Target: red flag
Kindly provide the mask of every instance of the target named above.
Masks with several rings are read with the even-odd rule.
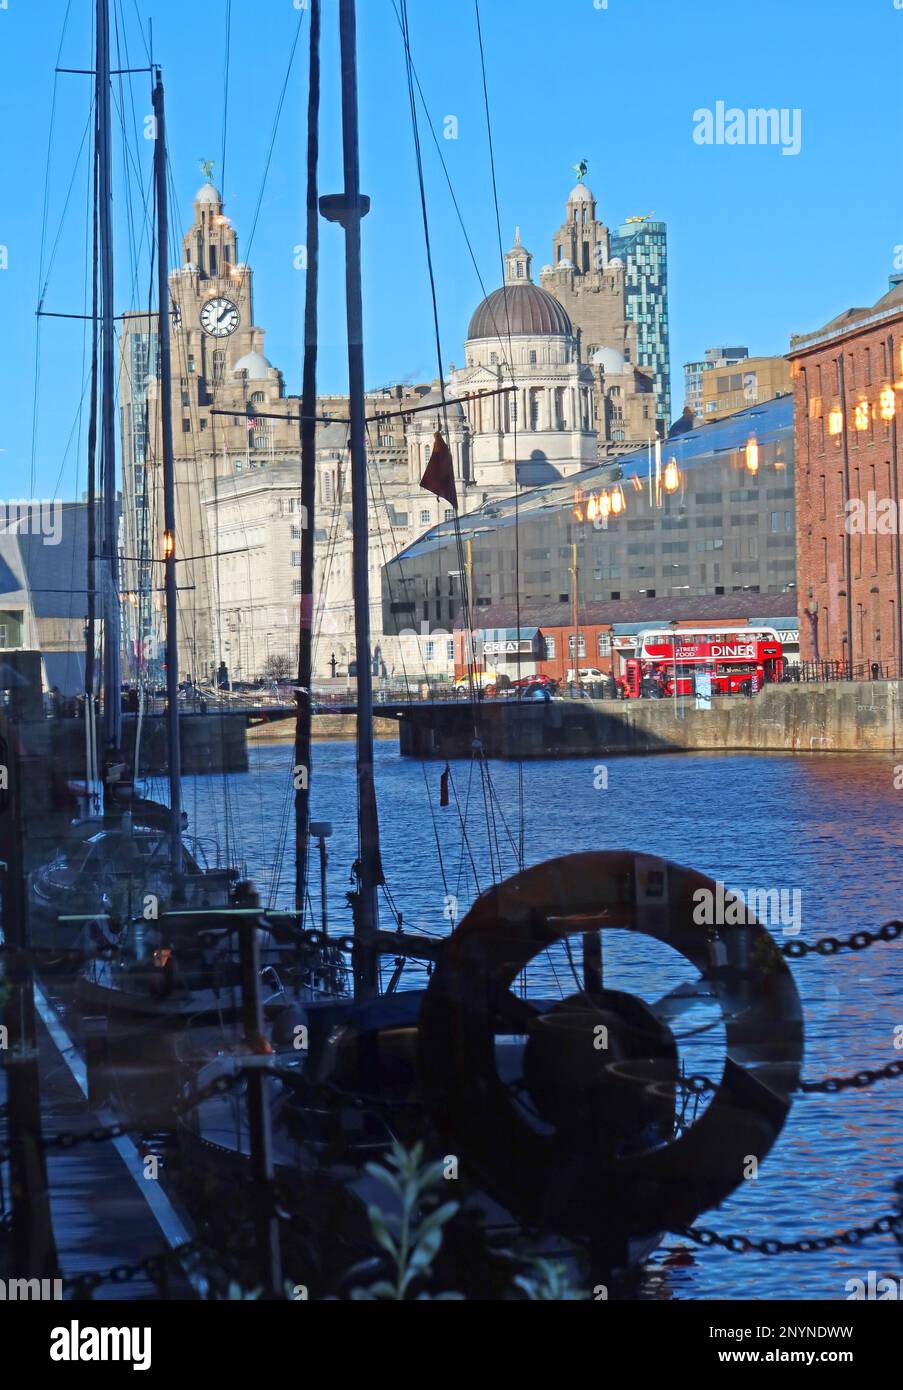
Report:
[[[457,511],[458,505],[452,455],[441,434],[436,431],[432,453],[420,482],[420,487],[443,499]]]
[[[440,778],[440,796],[439,803],[440,807],[445,807],[449,805],[449,784],[450,770],[447,765]]]

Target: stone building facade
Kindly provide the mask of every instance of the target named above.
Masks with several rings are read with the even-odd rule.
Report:
[[[471,396],[510,388],[504,393],[465,402],[471,445],[472,475],[468,480],[477,490],[534,486],[578,471],[596,461],[596,431],[592,373],[580,356],[579,343],[568,314],[558,298],[532,282],[532,256],[520,242],[519,234],[505,257],[505,284],[482,301],[471,317],[465,348],[465,367],[451,374],[450,387],[454,396]]]
[[[612,254],[610,229],[596,215],[596,200],[591,190],[581,181],[571,191],[566,204],[565,219],[553,239],[553,262],[542,269],[540,284],[561,302],[574,325],[580,359],[593,367],[595,407],[600,456],[612,457],[666,431],[668,391],[663,377],[656,383],[657,368],[644,348],[647,308],[634,309],[635,317],[631,317],[631,296],[652,294],[642,265],[629,265],[623,256]],[[667,308],[666,282],[660,298]]]
[[[833,661],[868,671],[874,662],[885,674],[903,676],[903,616],[901,568],[900,418],[903,387],[903,285],[896,284],[872,306],[849,309],[813,334],[793,337],[790,350],[793,375],[797,464],[797,537],[802,658]]]

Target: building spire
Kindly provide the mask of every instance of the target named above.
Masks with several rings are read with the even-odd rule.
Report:
[[[532,255],[521,243],[520,229],[518,225],[516,229],[515,243],[505,255],[505,283],[525,283],[530,282],[532,278],[531,273]]]

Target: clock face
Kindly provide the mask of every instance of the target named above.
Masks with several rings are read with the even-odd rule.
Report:
[[[236,305],[225,297],[219,297],[208,301],[203,307],[200,314],[201,325],[208,334],[216,338],[223,338],[232,334],[238,327],[240,323],[240,314]]]

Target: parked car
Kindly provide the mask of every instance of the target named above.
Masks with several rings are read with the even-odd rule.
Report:
[[[618,684],[610,673],[594,668],[579,668],[578,673],[571,669],[567,672],[566,687],[571,690],[576,686],[581,695],[593,698],[618,698],[619,693]]]
[[[490,695],[496,693],[496,683],[498,679],[498,673],[494,671],[478,671],[472,673],[472,676],[463,676],[456,679],[454,685],[454,691],[457,698],[470,698],[472,680],[474,692]]]
[[[512,682],[512,687],[517,688],[528,687],[534,685],[539,685],[549,688],[553,693],[558,687],[558,681],[546,674],[540,673],[536,673],[519,678]]]
[[[578,682],[582,684],[589,684],[597,682],[603,682],[607,679],[606,674],[597,668],[580,668],[576,671],[572,668],[567,671],[566,684],[574,684]]]
[[[536,673],[531,675],[525,676],[511,682],[509,693],[512,698],[519,699],[537,699],[550,700],[558,689],[558,682],[546,674]]]

